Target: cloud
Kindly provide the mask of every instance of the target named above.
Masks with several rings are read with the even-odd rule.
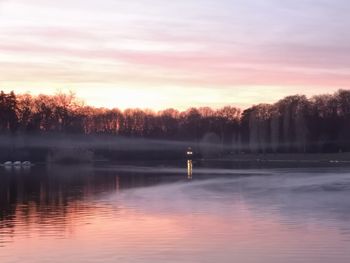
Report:
[[[183,0],[168,2],[157,0],[138,0],[122,1],[102,0],[78,1],[13,0],[9,2],[1,1],[4,12],[0,19],[0,81],[8,83],[37,83],[37,87],[44,83],[63,83],[67,85],[95,84],[147,89],[151,86],[162,88],[173,86],[181,86],[190,88],[205,87],[213,90],[236,89],[241,86],[256,91],[256,86],[264,87],[268,86],[289,90],[293,87],[306,87],[332,90],[336,87],[348,87],[350,79],[350,37],[347,33],[350,22],[350,3],[344,0],[319,0],[316,5],[314,0],[295,1],[259,0],[224,0],[215,2],[207,0]]]

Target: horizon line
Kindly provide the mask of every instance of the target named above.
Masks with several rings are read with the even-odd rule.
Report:
[[[304,94],[298,93],[294,93],[280,98],[271,103],[262,102],[260,103],[254,103],[249,106],[244,107],[238,106],[234,104],[225,104],[221,106],[212,106],[208,105],[194,106],[190,106],[185,108],[173,107],[171,106],[160,109],[154,109],[146,107],[125,107],[111,106],[113,107],[107,106],[99,106],[89,103],[87,103],[85,99],[81,98],[77,92],[73,90],[64,91],[58,88],[54,93],[47,92],[49,93],[41,92],[33,95],[30,91],[22,92],[17,92],[13,89],[6,91],[0,88],[0,92],[4,92],[5,94],[9,94],[12,92],[16,95],[29,95],[32,97],[46,96],[53,97],[59,95],[69,95],[73,96],[74,100],[79,103],[81,103],[83,107],[91,107],[97,109],[113,110],[115,109],[123,111],[130,109],[136,109],[140,110],[145,111],[159,112],[171,109],[180,112],[185,112],[189,110],[194,109],[209,108],[213,110],[218,110],[222,109],[226,107],[232,107],[241,110],[241,112],[259,105],[273,105],[284,99],[289,97],[300,96],[305,96],[308,101],[315,97],[322,96],[327,96],[327,95],[331,96],[336,94],[342,91],[350,91],[350,87],[349,89],[340,88],[334,92],[322,93],[316,94],[309,96]]]

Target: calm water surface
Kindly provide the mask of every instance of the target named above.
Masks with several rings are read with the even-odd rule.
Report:
[[[0,170],[0,262],[153,262],[242,262],[246,263],[255,262],[321,262],[350,263],[350,168],[245,170],[202,168],[194,167],[192,180],[188,180],[186,168],[174,168],[164,165],[154,167],[126,166],[110,166],[91,167],[35,167],[30,170]]]

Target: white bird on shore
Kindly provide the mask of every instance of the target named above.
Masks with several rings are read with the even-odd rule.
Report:
[[[1,165],[0,163],[0,166],[5,166],[3,167],[9,168],[13,167],[16,168],[20,168],[22,167],[27,168],[33,166],[33,164],[29,161],[23,161],[25,162],[17,161],[14,162],[10,161],[7,161]]]
[[[13,163],[13,167],[14,166],[18,167],[22,165],[21,161],[16,161]]]
[[[27,167],[32,165],[30,161],[25,161],[22,163],[22,167],[23,166]]]
[[[13,162],[11,161],[6,161],[4,164],[4,166],[12,166],[13,164]]]

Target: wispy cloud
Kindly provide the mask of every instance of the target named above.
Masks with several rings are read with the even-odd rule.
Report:
[[[228,102],[222,96],[233,98],[241,97],[241,105],[246,105],[248,93],[252,104],[261,98],[261,89],[268,87],[272,94],[266,94],[266,100],[297,91],[309,90],[322,92],[348,86],[350,82],[350,37],[347,33],[350,22],[350,3],[344,0],[292,1],[225,0],[221,1],[195,0],[165,2],[160,0],[140,0],[120,1],[104,0],[76,1],[13,0],[0,2],[0,87],[7,85],[18,89],[27,83],[34,89],[43,90],[49,85],[68,85],[81,94],[84,87],[99,85],[100,89],[108,90],[126,88],[160,94],[164,97],[170,97],[169,88],[174,86],[198,92],[201,87],[214,100],[204,102],[218,105]],[[175,95],[173,105],[183,105]],[[236,93],[243,90],[248,90],[243,97]],[[221,96],[213,96],[216,92]]]

